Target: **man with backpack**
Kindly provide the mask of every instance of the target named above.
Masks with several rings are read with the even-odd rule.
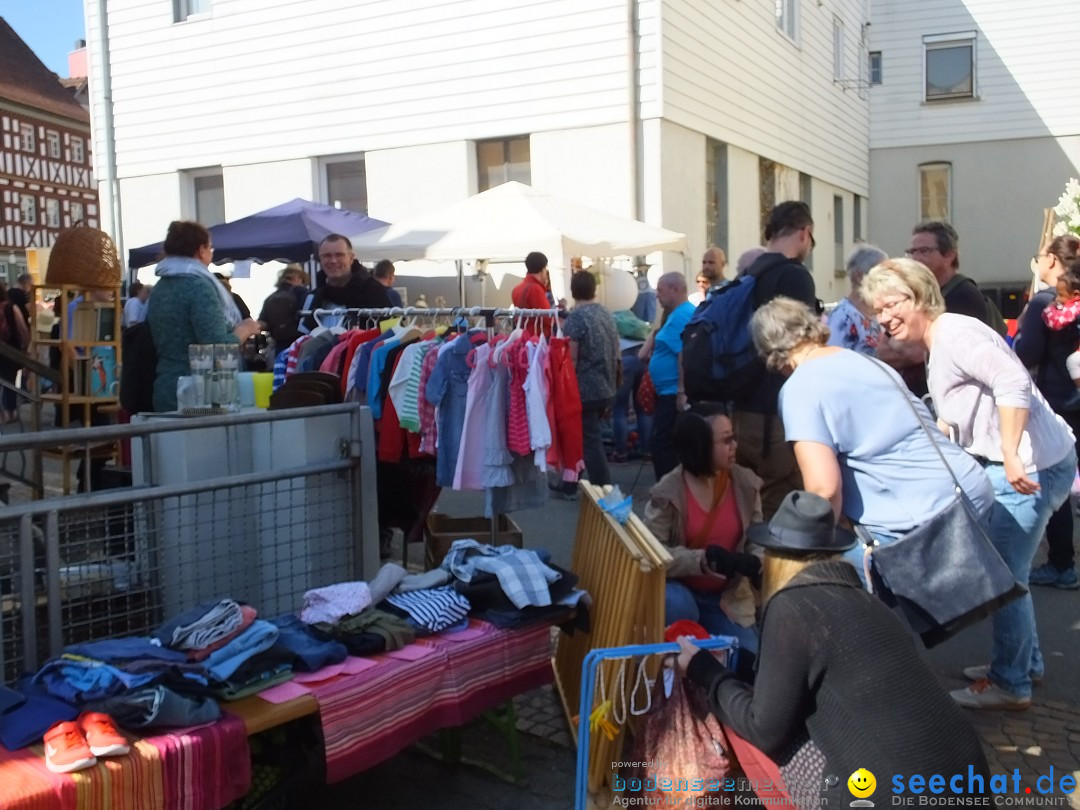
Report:
[[[774,513],[787,493],[801,487],[801,479],[792,451],[785,441],[783,427],[777,414],[779,390],[785,378],[767,370],[755,352],[748,327],[752,312],[780,295],[792,298],[820,311],[813,278],[803,263],[814,246],[814,223],[807,203],[789,200],[774,207],[764,231],[766,250],[752,263],[744,275],[714,291],[692,316],[683,336],[682,379],[688,399],[731,402],[733,424],[738,438],[737,463],[753,470],[764,482],[761,493],[765,520]]]

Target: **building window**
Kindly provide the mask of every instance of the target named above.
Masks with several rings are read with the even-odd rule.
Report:
[[[727,144],[708,138],[706,148],[706,233],[707,243],[728,251],[728,161]]]
[[[72,202],[70,205],[69,215],[70,213],[70,221],[72,225],[83,220],[84,218],[84,205],[80,202]]]
[[[53,131],[48,131],[46,135],[48,155],[50,158],[59,159],[61,156],[61,144],[60,133]]]
[[[513,138],[476,142],[479,191],[484,191],[510,181],[515,181],[527,184],[531,184],[530,139],[528,135]]]
[[[211,10],[211,0],[173,0],[174,4],[174,21],[179,22],[183,21],[191,17],[199,15],[209,14]]]
[[[70,141],[71,153],[71,160],[75,163],[82,164],[85,159],[84,142],[82,138],[73,136]]]
[[[774,0],[775,17],[777,29],[791,39],[796,41],[797,25],[797,0]]]
[[[951,163],[930,163],[919,166],[920,197],[920,207],[919,216],[920,220],[936,220],[949,221],[950,217],[951,189]]]
[[[855,242],[859,242],[864,241],[862,222],[862,215],[863,201],[860,195],[855,195],[854,199],[853,214],[853,238]]]
[[[931,101],[975,97],[976,32],[924,37],[925,101]]]
[[[363,155],[338,158],[324,159],[322,167],[323,195],[328,204],[338,208],[366,214],[368,209],[366,174],[366,163]]]
[[[29,124],[20,124],[20,130],[21,150],[27,152],[34,152],[36,148],[35,130],[33,125]]]
[[[188,210],[195,220],[207,227],[225,223],[225,204],[223,176],[220,169],[205,169],[186,172],[189,184]]]
[[[881,51],[870,51],[868,55],[868,65],[869,81],[871,85],[880,85],[882,82],[882,55]]]
[[[833,207],[834,235],[834,266],[836,270],[844,271],[844,205],[843,197],[839,195],[834,195]]]
[[[37,225],[37,211],[35,198],[31,195],[22,195],[20,198],[21,222],[25,225]]]
[[[844,55],[845,42],[843,21],[838,17],[833,17],[833,24],[834,75],[834,80],[841,81],[845,79],[845,60]]]
[[[47,199],[45,210],[45,226],[53,228],[60,228],[60,201],[56,199]]]

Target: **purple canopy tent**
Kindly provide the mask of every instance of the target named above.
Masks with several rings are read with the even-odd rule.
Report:
[[[213,238],[215,264],[248,259],[262,262],[274,260],[306,262],[314,256],[319,241],[330,233],[355,234],[383,227],[389,224],[355,212],[296,198],[290,201],[229,223],[214,226],[209,229]],[[162,242],[129,250],[129,267],[134,270],[158,261],[162,254]]]

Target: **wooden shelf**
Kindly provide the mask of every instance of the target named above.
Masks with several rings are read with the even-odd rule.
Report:
[[[56,407],[58,427],[88,426],[92,408],[103,407],[116,410],[119,400],[111,386],[117,381],[121,362],[121,342],[118,335],[122,318],[121,285],[104,287],[72,284],[54,285],[47,282],[34,288],[31,315],[32,352],[45,347],[59,356],[59,392],[39,393],[37,424],[41,424],[41,405],[47,403]],[[75,461],[89,453],[95,459],[115,457],[119,443],[94,444],[87,448],[73,439],[73,443],[41,449],[35,453],[33,476],[35,497],[44,496],[42,458],[59,458],[62,462],[62,475],[64,494],[70,494]],[[72,391],[89,390],[90,372],[89,364],[95,354],[107,359],[103,362],[112,364],[113,381],[106,384],[112,396],[93,396]],[[37,307],[44,290],[59,291],[60,300],[54,325],[58,336],[54,338],[38,331]],[[86,308],[73,310],[70,306],[71,293],[84,294]],[[112,340],[91,340],[67,338],[75,330],[81,338],[117,333]],[[111,301],[101,300],[104,296],[93,295],[99,292],[111,293]],[[111,316],[111,326],[107,318],[103,312]]]
[[[35,342],[40,345],[47,346],[61,346],[65,345],[77,348],[112,347],[116,345],[117,341],[110,340],[106,341],[87,341],[69,340],[46,338],[38,338]]]
[[[119,401],[117,397],[95,397],[87,395],[65,394],[58,394],[48,393],[40,395],[42,400],[47,402],[60,403],[66,402],[72,404],[115,404]]]

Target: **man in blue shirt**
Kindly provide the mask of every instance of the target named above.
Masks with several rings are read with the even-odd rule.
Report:
[[[675,272],[663,275],[657,283],[656,298],[664,314],[660,328],[651,335],[639,355],[644,360],[649,358],[649,372],[657,393],[657,404],[653,422],[652,459],[657,480],[677,466],[678,460],[672,442],[672,432],[678,411],[677,400],[679,385],[679,356],[682,350],[682,334],[695,308],[688,300],[687,284],[684,274]]]

